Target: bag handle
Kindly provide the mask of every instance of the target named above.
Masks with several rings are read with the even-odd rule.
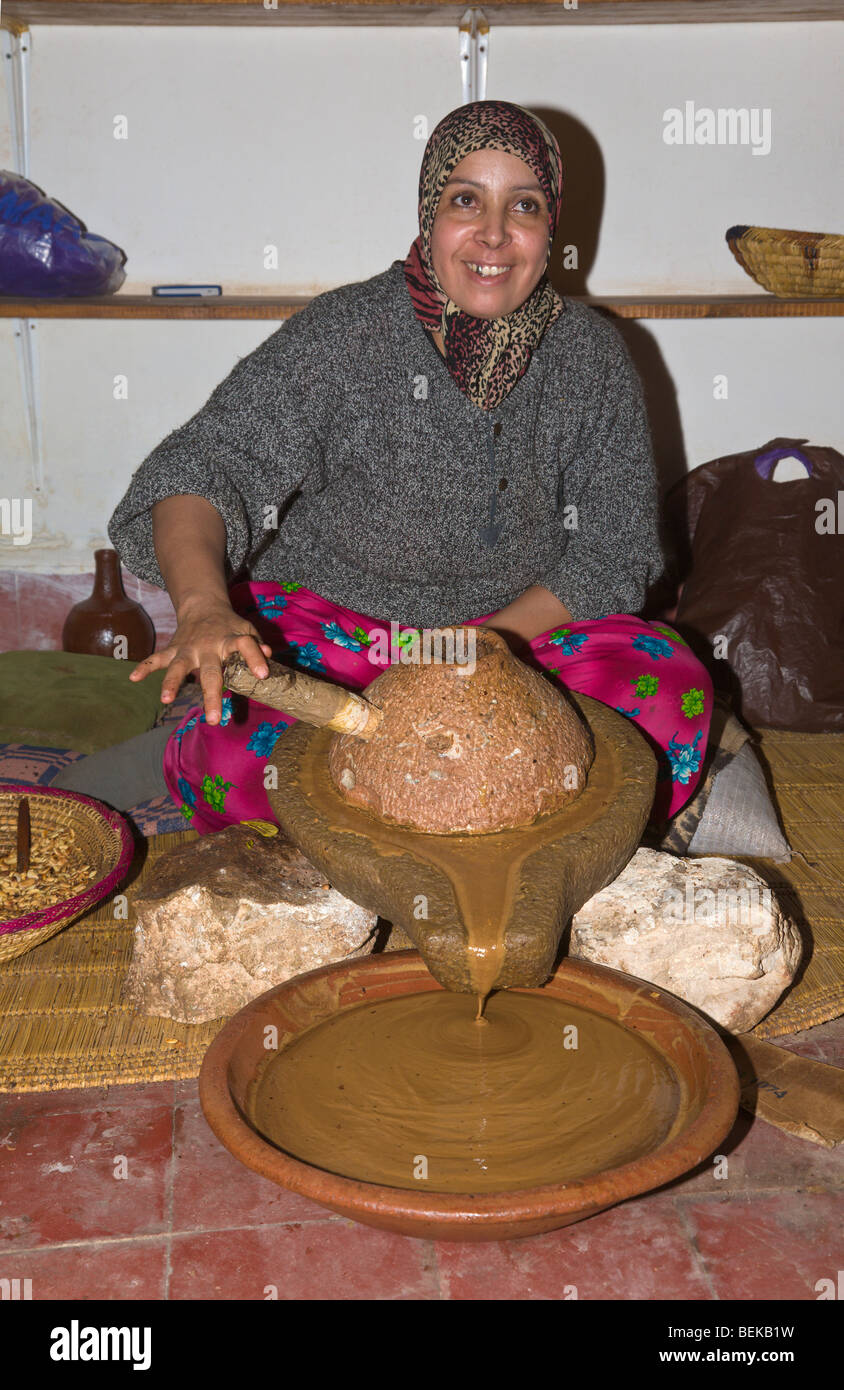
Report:
[[[754,466],[759,476],[766,480],[770,480],[775,465],[778,460],[785,457],[794,457],[804,464],[810,476],[814,476],[814,466],[810,457],[797,446],[775,448],[758,454],[754,461]]]

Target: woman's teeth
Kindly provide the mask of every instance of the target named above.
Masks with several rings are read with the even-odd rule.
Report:
[[[504,267],[486,267],[476,264],[470,263],[466,263],[469,269],[474,273],[484,278],[496,278],[507,273],[511,268],[510,266]]]

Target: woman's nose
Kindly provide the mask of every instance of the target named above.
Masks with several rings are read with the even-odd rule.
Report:
[[[503,210],[499,211],[489,210],[483,215],[478,231],[479,238],[486,244],[499,245],[507,239],[506,214]]]

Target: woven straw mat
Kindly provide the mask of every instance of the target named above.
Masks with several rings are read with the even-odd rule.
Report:
[[[128,919],[115,922],[112,901],[104,902],[50,940],[0,967],[0,1091],[54,1090],[196,1077],[206,1049],[225,1019],[192,1026],[136,1014],[119,1003],[120,989],[133,951],[133,897],[154,873],[156,859],[167,849],[197,838],[195,831],[152,836],[144,843],[123,888],[129,899]],[[789,865],[744,858],[765,876],[804,935],[806,954],[799,978],[771,1014],[753,1030],[762,1039],[783,1036],[838,1017],[844,1010],[844,734],[797,734],[765,730],[758,734],[756,745],[771,778],[784,827],[795,854]]]

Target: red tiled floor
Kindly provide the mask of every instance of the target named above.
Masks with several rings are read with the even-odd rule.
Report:
[[[204,1119],[198,1101],[186,1101],[176,1106],[175,1163],[172,1217],[174,1231],[204,1230],[285,1222],[323,1221],[332,1215],[328,1210],[257,1175],[232,1156],[215,1137]]]
[[[682,1202],[692,1237],[707,1269],[716,1296],[723,1300],[817,1300],[817,1281],[835,1276],[842,1263],[841,1217],[842,1203],[840,1195],[826,1192],[784,1191],[773,1194],[749,1194]]]
[[[467,1300],[593,1300],[705,1300],[711,1297],[705,1274],[691,1246],[682,1217],[673,1201],[653,1196],[620,1205],[577,1224],[543,1236],[509,1242],[468,1244],[438,1241],[436,1249],[444,1298]]]
[[[170,1081],[129,1085],[36,1092],[0,1092],[0,1127],[7,1122],[25,1119],[36,1115],[57,1114],[73,1111],[89,1111],[95,1109],[142,1105],[172,1106],[174,1101],[174,1088],[178,1083]]]
[[[167,1229],[166,1193],[172,1144],[172,1107],[147,1105],[126,1106],[51,1114],[38,1113],[4,1126],[2,1191],[0,1195],[0,1248],[15,1249],[105,1237],[160,1233]]]
[[[167,1261],[167,1237],[154,1239],[81,1244],[48,1249],[7,1252],[0,1256],[0,1276],[11,1279],[31,1279],[32,1301],[59,1300],[63,1301],[116,1300],[160,1300],[165,1297]]]
[[[732,1193],[776,1189],[844,1188],[844,1160],[841,1149],[828,1149],[797,1138],[741,1110],[731,1134],[719,1147],[719,1152],[692,1173],[678,1179],[664,1190],[683,1197],[705,1192],[728,1196]]]
[[[196,1079],[80,1091],[0,1094],[0,1278],[33,1278],[33,1298],[165,1298],[168,1242],[172,1243],[172,1298],[265,1299],[270,1284],[282,1299],[563,1300],[574,1286],[580,1300],[816,1299],[818,1280],[835,1277],[844,1260],[839,1239],[843,1154],[797,1140],[741,1112],[731,1136],[719,1147],[728,1157],[727,1179],[715,1179],[711,1162],[670,1186],[547,1236],[500,1244],[439,1242],[436,1246],[348,1222],[248,1172],[216,1141],[200,1113]],[[781,1041],[806,1055],[840,1058],[844,1019]],[[129,1161],[129,1179],[114,1179],[113,1159],[123,1152]]]
[[[170,1299],[266,1299],[274,1296],[281,1300],[431,1300],[439,1298],[434,1259],[428,1243],[365,1227],[336,1217],[323,1222],[227,1231],[193,1236],[174,1236],[171,1244]]]

